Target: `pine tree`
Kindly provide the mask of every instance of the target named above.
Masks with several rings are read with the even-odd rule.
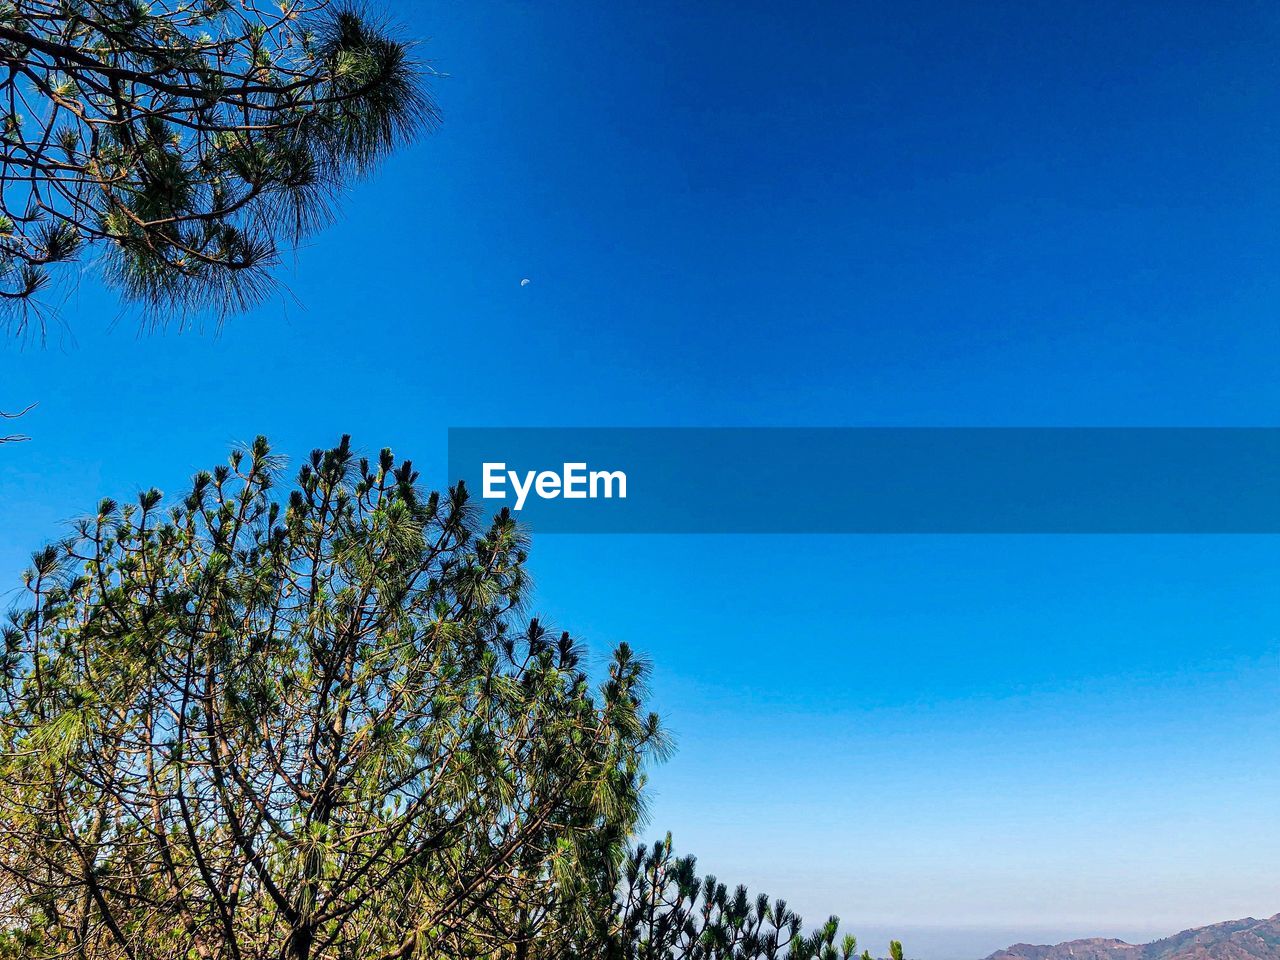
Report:
[[[631,845],[643,811],[645,763],[666,751],[665,732],[644,706],[647,665],[623,644],[597,687],[581,667],[578,643],[521,614],[529,587],[524,536],[505,511],[482,525],[463,488],[424,495],[411,465],[383,451],[373,464],[355,456],[348,440],[311,456],[287,494],[276,493],[282,467],[262,438],[217,469],[195,476],[190,492],[170,505],[153,489],[126,506],[107,500],[66,539],[38,551],[5,630],[0,697],[0,957],[4,960],[426,960],[854,960],[857,944],[834,917],[811,931],[787,904],[698,874],[695,858],[675,855],[670,835],[652,846]]]
[[[731,890],[714,876],[698,876],[694,856],[676,857],[670,833],[661,842],[631,847],[616,884],[615,897],[608,920],[592,932],[595,936],[566,944],[552,943],[535,955],[540,960],[598,960],[849,960],[856,956],[856,938],[847,935],[838,942],[839,920],[833,916],[817,929],[805,933],[802,919],[781,899],[771,900],[766,894],[751,895],[742,884]]]
[[[38,551],[26,580],[26,600],[5,631],[5,672],[0,695],[0,907],[8,916],[12,951],[27,958],[218,958],[287,960],[499,956],[536,919],[512,907],[563,918],[606,874],[601,865],[637,822],[644,760],[664,744],[658,720],[641,708],[647,666],[622,646],[597,691],[580,668],[577,643],[519,615],[528,585],[525,542],[508,513],[480,526],[462,487],[443,495],[419,493],[413,468],[385,451],[372,465],[355,457],[348,442],[312,456],[286,498],[274,495],[280,467],[261,438],[225,466],[196,476],[190,493],[168,507],[154,489],[127,506],[107,501],[68,541]]]
[[[97,250],[107,281],[159,317],[162,311],[210,308],[220,313],[249,306],[265,293],[280,243],[293,244],[329,217],[336,194],[436,113],[423,88],[424,68],[412,60],[408,46],[354,7],[323,0],[242,0],[18,0],[0,3],[0,55],[7,68],[0,83],[4,106],[0,121],[0,297],[15,328],[27,325],[35,296],[51,282],[50,268]]]

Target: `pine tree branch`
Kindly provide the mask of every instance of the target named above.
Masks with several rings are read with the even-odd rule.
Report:
[[[7,420],[13,420],[21,418],[38,404],[34,402],[21,410],[16,412],[12,412],[0,411],[0,419]],[[22,434],[10,434],[8,435],[0,435],[0,444],[26,441],[31,439],[28,435]]]

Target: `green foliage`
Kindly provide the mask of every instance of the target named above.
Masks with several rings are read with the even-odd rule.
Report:
[[[602,929],[585,939],[581,927],[568,943],[547,945],[533,956],[547,960],[558,958],[622,960],[849,960],[856,956],[856,938],[847,935],[838,941],[840,921],[832,916],[821,927],[805,933],[802,919],[781,899],[771,900],[766,894],[750,895],[745,885],[731,890],[712,875],[698,876],[694,856],[675,857],[671,836],[650,846],[640,845],[629,850],[618,880],[611,909]]]
[[[0,864],[7,878],[1,897],[24,956],[305,958],[488,957],[509,941],[512,911],[567,921],[575,903],[600,907],[601,880],[639,815],[643,763],[665,741],[656,719],[641,710],[646,665],[621,646],[600,689],[593,691],[572,638],[517,616],[528,586],[523,537],[507,513],[479,526],[463,488],[424,496],[409,463],[396,464],[387,450],[372,465],[355,457],[347,443],[312,456],[286,498],[274,494],[279,467],[262,439],[224,466],[196,476],[190,492],[167,508],[156,490],[125,506],[108,500],[64,543],[36,554],[26,584],[28,599],[5,630],[5,678],[0,694]]]
[[[99,252],[105,276],[126,297],[154,311],[212,309],[220,313],[248,307],[266,292],[280,243],[294,244],[329,218],[337,194],[437,113],[422,88],[425,70],[411,59],[409,47],[355,8],[326,0],[239,3],[162,0],[153,3],[68,1],[61,3],[25,2],[0,6],[0,52],[10,67],[1,83],[13,108],[0,125],[4,182],[0,205],[0,294],[16,327],[26,324],[34,296],[48,284],[50,267],[74,261],[89,247]]]
[[[506,511],[482,524],[462,487],[424,495],[412,466],[384,450],[374,463],[355,456],[348,441],[312,455],[289,490],[278,490],[281,466],[261,437],[169,502],[153,488],[126,505],[107,499],[65,541],[37,550],[4,633],[0,683],[0,960],[426,960],[854,960],[857,944],[832,919],[811,932],[785,903],[698,875],[693,857],[675,857],[670,837],[650,847],[629,845],[643,814],[644,768],[668,746],[657,718],[643,709],[647,665],[623,645],[596,686],[582,669],[578,644],[521,614],[529,587],[524,536]]]

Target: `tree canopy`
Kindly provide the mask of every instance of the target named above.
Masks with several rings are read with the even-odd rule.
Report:
[[[622,844],[637,818],[643,759],[663,742],[657,719],[641,710],[645,665],[624,647],[616,651],[606,680],[593,692],[571,638],[517,617],[527,585],[523,539],[508,514],[478,527],[464,490],[420,496],[410,463],[357,461],[347,443],[311,457],[285,504],[270,495],[278,468],[262,440],[222,468],[196,477],[191,492],[166,511],[156,490],[125,507],[109,501],[66,543],[38,553],[27,585],[31,601],[6,630],[6,680],[0,693],[0,866],[9,874],[4,905],[14,912],[28,956],[265,958],[471,956],[510,937],[498,904],[591,903],[580,881],[599,872],[586,868]]]
[[[153,310],[208,308],[221,312],[247,307],[265,293],[280,244],[292,244],[328,218],[337,192],[436,114],[408,45],[356,7],[327,0],[149,0],[17,0],[0,6],[0,160],[0,297],[14,326],[26,325],[34,297],[51,282],[51,268],[95,252],[107,281],[124,296]]]
[[[620,879],[609,925],[613,933],[608,955],[623,960],[849,960],[872,960],[867,950],[858,958],[856,938],[839,934],[839,919],[833,916],[813,932],[803,930],[803,920],[782,899],[772,900],[765,894],[751,895],[744,885],[731,891],[713,875],[698,876],[694,856],[676,857],[670,834],[650,847],[642,844],[629,849]],[[582,960],[593,955],[589,952],[580,953]]]
[[[526,538],[506,510],[482,522],[463,487],[424,494],[412,465],[385,451],[371,461],[355,455],[349,441],[311,455],[286,491],[280,463],[261,437],[171,501],[151,489],[127,505],[107,500],[66,539],[37,551],[3,633],[3,675],[0,679],[0,958],[115,960],[479,960],[850,960],[856,944],[838,939],[836,918],[809,934],[787,904],[697,876],[692,857],[675,858],[669,838],[650,847],[632,845],[644,813],[645,767],[667,749],[666,733],[645,705],[647,665],[623,644],[593,681],[577,641],[529,616]]]

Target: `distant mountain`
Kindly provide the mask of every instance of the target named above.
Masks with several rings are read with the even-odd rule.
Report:
[[[1050,946],[1020,943],[990,955],[986,960],[1280,960],[1280,914],[1264,920],[1249,918],[1225,922],[1189,930],[1148,944],[1136,945],[1113,939],[1095,938],[1075,940]]]

